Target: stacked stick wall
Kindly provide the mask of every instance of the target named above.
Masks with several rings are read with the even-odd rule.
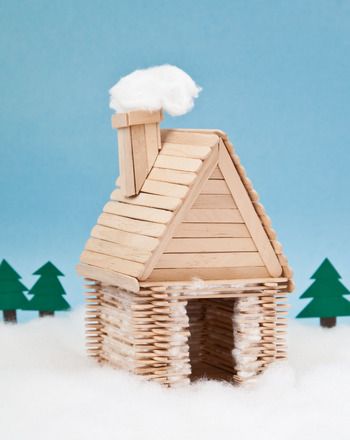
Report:
[[[100,311],[101,313],[101,300],[100,289],[101,283],[89,279],[85,279],[87,284],[85,285],[86,291],[86,307],[85,320],[86,342],[88,355],[99,361],[100,360],[102,336],[101,328],[102,328]]]
[[[190,344],[191,363],[194,367],[196,362],[202,365],[195,370],[194,378],[201,375],[229,379],[239,383],[248,381],[265,370],[270,363],[286,357],[286,344],[285,339],[286,329],[287,299],[288,287],[284,278],[261,280],[238,280],[234,282],[223,281],[222,283],[217,282],[193,284],[171,283],[166,288],[156,283],[145,283],[145,286],[154,292],[162,292],[165,298],[169,295],[176,295],[180,298],[189,302],[188,310],[190,317],[190,330],[197,329],[197,333],[195,337],[197,348],[192,347],[193,337],[191,335]],[[249,339],[248,332],[244,333],[242,329],[249,328],[251,322],[256,324],[256,342],[247,348],[247,356],[249,351],[255,352],[250,357],[246,357],[245,370],[236,364],[236,358],[233,354],[233,373],[227,355],[228,349],[232,337],[231,350],[236,348],[237,324],[236,320],[240,320],[241,324],[240,332],[243,340]],[[222,327],[225,326],[225,313],[226,317],[226,334],[221,334],[220,346],[226,362],[221,364],[219,356],[208,355],[207,361],[214,359],[216,366],[220,368],[222,375],[216,370],[213,375],[205,358],[205,353],[209,351],[205,346],[206,341],[217,340]],[[241,300],[243,305],[246,298],[256,298],[247,303],[248,307],[234,310],[234,304]],[[206,317],[209,309],[209,316],[218,316],[218,306],[220,319],[211,319],[211,323],[218,322],[210,328],[206,322]],[[251,363],[250,374],[243,374],[247,369],[247,362]],[[192,309],[197,310],[195,322],[191,316]],[[199,352],[200,359],[195,360],[194,352]],[[233,318],[233,325],[227,324],[227,320]],[[198,328],[202,328],[202,336],[198,335]],[[204,319],[203,324],[199,320],[199,315]],[[198,341],[202,342],[198,348]],[[229,341],[225,346],[224,341]],[[217,346],[216,351],[221,350]]]
[[[285,323],[280,321],[285,318],[279,316],[278,304],[272,295],[258,296],[250,295],[245,297],[233,299],[190,300],[187,308],[190,320],[190,328],[191,336],[189,340],[191,365],[193,372],[192,378],[206,377],[229,380],[239,383],[251,381],[257,375],[263,371],[271,362],[285,357],[286,351],[284,337],[284,329]]]
[[[237,300],[235,306],[235,313],[233,318],[235,341],[235,347],[233,351],[233,355],[236,363],[236,373],[234,377],[235,381],[240,383],[249,381],[266,369],[268,365],[277,360],[285,359],[287,353],[285,336],[286,330],[286,309],[287,307],[285,295],[272,294],[259,296],[251,296]]]
[[[102,361],[152,380],[168,385],[188,383],[189,379],[204,376],[229,379],[240,383],[250,379],[261,372],[272,362],[277,359],[283,359],[286,355],[285,338],[286,314],[285,293],[278,283],[266,283],[258,288],[246,287],[247,292],[236,292],[233,287],[226,291],[221,286],[209,299],[206,291],[194,293],[182,288],[158,288],[146,287],[135,293],[89,280],[87,295],[87,310],[86,319],[87,341],[89,354]],[[191,377],[191,365],[194,372]]]
[[[236,300],[234,306],[234,313],[232,318],[235,343],[232,354],[235,361],[236,371],[233,379],[237,382],[247,382],[257,375],[261,370],[263,364],[262,325],[264,321],[263,309],[259,297],[252,295],[250,296],[241,298]]]
[[[136,294],[122,289],[101,284],[93,283],[88,292],[87,326],[89,354],[101,361],[160,383],[171,385],[188,382],[191,371],[189,360],[188,337],[189,337],[188,320],[186,309],[187,302],[176,299],[165,300],[144,290]]]

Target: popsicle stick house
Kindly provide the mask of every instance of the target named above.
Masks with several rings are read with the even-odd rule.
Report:
[[[271,362],[285,357],[286,295],[292,288],[291,271],[270,222],[227,136],[220,130],[198,130],[160,129],[161,112],[133,111],[113,115],[112,124],[118,131],[120,174],[117,185],[92,231],[81,257],[77,272],[87,280],[87,309],[86,324],[89,353],[99,360],[167,385],[180,384],[199,377],[220,378],[240,382],[250,379],[265,369]]]

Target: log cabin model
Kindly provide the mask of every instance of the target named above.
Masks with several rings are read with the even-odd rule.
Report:
[[[87,242],[77,267],[78,273],[86,279],[87,297],[86,323],[88,352],[98,360],[168,386],[180,385],[204,377],[243,383],[251,380],[273,362],[286,357],[286,295],[293,289],[292,274],[270,221],[226,134],[220,130],[180,129],[160,129],[163,109],[134,109],[113,114],[112,126],[118,130],[120,177]]]

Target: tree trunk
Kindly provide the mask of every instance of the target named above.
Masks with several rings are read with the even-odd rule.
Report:
[[[3,312],[3,316],[4,322],[9,323],[17,323],[17,317],[16,310],[4,310]]]
[[[39,317],[54,316],[54,312],[50,311],[39,311]]]
[[[320,323],[321,327],[327,328],[331,328],[336,326],[336,317],[328,317],[324,318],[320,318]]]

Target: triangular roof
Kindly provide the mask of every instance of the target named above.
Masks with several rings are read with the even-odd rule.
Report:
[[[178,130],[161,130],[162,146],[153,167],[146,179],[140,193],[134,197],[124,197],[119,188],[112,192],[110,201],[106,204],[91,235],[82,254],[78,270],[84,277],[96,279],[133,290],[137,290],[138,282],[149,278],[170,242],[177,228],[192,206],[208,179],[218,166],[222,174],[241,217],[255,245],[260,267],[265,267],[266,277],[291,277],[291,273],[275,233],[262,205],[258,201],[258,196],[240,163],[239,159],[225,133],[218,130]],[[157,277],[164,282],[168,281],[166,270]],[[212,279],[205,276],[206,270],[200,278]]]

